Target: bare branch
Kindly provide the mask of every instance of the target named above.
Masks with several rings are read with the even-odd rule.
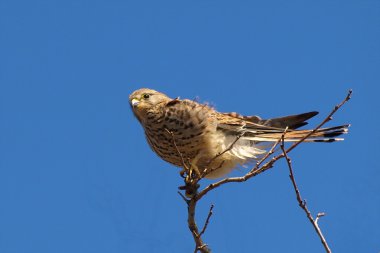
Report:
[[[213,203],[210,207],[210,209],[207,217],[203,228],[199,235],[200,236],[202,236],[206,230],[209,223],[209,221],[213,213],[213,209],[214,207]]]
[[[318,223],[319,218],[320,218],[326,215],[326,213],[322,212],[323,213],[318,213],[316,219],[315,218],[315,223]]]
[[[190,232],[191,232],[196,245],[195,247],[196,247],[194,252],[200,251],[202,253],[210,253],[211,251],[203,241],[200,233],[199,232],[195,219],[195,214],[197,201],[193,196],[193,198],[189,200],[188,207],[188,225]]]
[[[282,137],[282,140],[280,146],[282,150],[286,160],[289,170],[290,175],[289,176],[291,180],[296,194],[296,198],[300,207],[303,209],[306,214],[307,217],[312,224],[320,239],[327,253],[331,253],[331,251],[325,238],[317,223],[319,218],[325,215],[324,213],[318,213],[317,217],[314,221],[314,219],[312,215],[307,206],[306,202],[302,198],[298,187],[294,176],[291,160],[288,155],[286,150],[285,149],[284,138],[285,132]]]
[[[179,190],[178,193],[184,201],[185,201],[188,205],[189,201]]]

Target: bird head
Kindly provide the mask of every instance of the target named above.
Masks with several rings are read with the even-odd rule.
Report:
[[[151,89],[143,88],[133,92],[129,97],[129,101],[134,114],[138,118],[140,122],[145,120],[148,111],[161,103],[164,103],[170,101],[171,99],[164,94]]]

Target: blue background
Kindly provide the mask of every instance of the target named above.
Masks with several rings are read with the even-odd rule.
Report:
[[[375,0],[351,1],[218,1],[214,0],[138,1],[96,1],[85,0],[45,1],[5,0],[0,3],[0,253],[18,252],[193,252],[193,241],[186,222],[186,205],[177,193],[177,186],[183,184],[177,169],[162,161],[151,152],[144,138],[142,129],[129,108],[128,95],[137,88],[146,87],[157,89],[173,97],[192,98],[199,96],[201,101],[208,101],[221,111],[237,111],[244,114],[271,117],[317,110],[322,113],[309,126],[315,126],[346,94],[349,87],[354,90],[353,98],[328,125],[351,123],[350,133],[344,142],[329,144],[305,144],[290,154],[301,191],[314,215],[322,210],[328,214],[319,221],[333,252],[380,252],[380,169],[378,164],[380,59],[380,2]],[[198,222],[202,225],[210,204],[215,203],[214,214],[204,238],[215,252],[324,252],[319,239],[302,211],[297,205],[285,162],[281,161],[273,169],[246,183],[227,185],[209,194],[199,203]],[[241,169],[233,175],[245,173]]]

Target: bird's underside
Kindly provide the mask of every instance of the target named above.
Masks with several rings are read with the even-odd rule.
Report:
[[[134,112],[144,129],[146,137],[151,148],[164,160],[176,166],[181,167],[185,164],[194,168],[207,178],[216,178],[224,176],[237,166],[248,164],[266,153],[271,144],[279,140],[287,127],[284,140],[290,142],[297,141],[309,134],[311,130],[296,130],[307,124],[307,120],[319,113],[311,112],[266,120],[256,116],[243,116],[236,113],[220,113],[208,105],[189,100],[172,99],[161,93],[148,89],[142,89],[134,92],[130,97],[131,104]],[[334,127],[319,129],[310,135],[304,142],[331,142],[343,140],[335,137],[347,132],[348,124]]]

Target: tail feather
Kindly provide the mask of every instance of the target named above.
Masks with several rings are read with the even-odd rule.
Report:
[[[288,127],[290,129],[296,129],[308,124],[306,121],[311,118],[317,115],[319,113],[316,111],[311,111],[313,112],[301,113],[303,114],[292,115],[283,117],[268,119],[260,120],[256,123],[263,125],[278,128],[284,128]]]
[[[333,127],[323,128],[316,130],[296,130],[299,128],[307,124],[307,120],[318,114],[319,113],[315,111],[282,117],[269,119],[262,119],[257,116],[244,116],[234,113],[229,113],[221,114],[221,118],[218,118],[219,122],[216,129],[222,131],[227,135],[236,136],[241,136],[240,138],[256,142],[274,142],[279,140],[282,136],[286,128],[288,129],[284,137],[284,141],[291,142],[296,142],[308,136],[304,141],[307,142],[327,142],[342,141],[344,138],[335,138],[348,132],[349,125],[342,125]]]
[[[335,137],[344,134],[348,133],[348,127],[351,125],[342,125],[334,127],[326,128],[322,128],[317,130],[304,140],[306,142],[328,142],[341,141],[345,139],[341,138],[333,138]],[[284,133],[277,128],[277,132],[274,132],[273,129],[267,129],[270,131],[261,130],[260,133],[256,131],[251,131],[253,132],[248,131],[244,134],[242,138],[254,141],[263,142],[270,142],[277,141],[281,138]],[[288,130],[284,136],[284,141],[289,142],[293,142],[298,141],[311,133],[314,130]]]

